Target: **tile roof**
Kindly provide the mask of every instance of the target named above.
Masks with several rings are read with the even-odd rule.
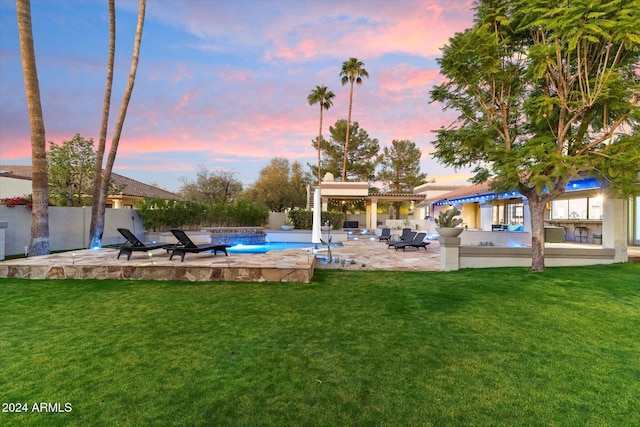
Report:
[[[474,196],[478,196],[488,194],[492,194],[493,192],[490,188],[490,181],[482,183],[473,185],[465,187],[437,196],[436,200],[453,200],[466,197]]]
[[[116,173],[112,173],[112,180],[116,186],[125,186],[118,195],[137,197],[156,197],[164,199],[170,199],[179,200],[183,199],[179,195],[148,184],[143,183],[126,177]],[[32,173],[32,165],[0,165],[0,176],[22,179],[31,179]]]

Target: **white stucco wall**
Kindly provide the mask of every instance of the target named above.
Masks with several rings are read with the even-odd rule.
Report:
[[[68,250],[86,248],[89,242],[89,232],[91,217],[91,207],[70,208],[66,207],[49,207],[49,236],[51,251]],[[0,221],[7,221],[5,232],[5,255],[14,255],[24,253],[24,248],[30,244],[30,239],[32,215],[30,210],[23,206],[10,207],[0,205]],[[124,239],[117,230],[118,227],[127,228],[134,232],[137,236],[141,237],[144,231],[142,221],[135,210],[111,209],[107,208],[105,214],[105,228],[103,238],[103,245],[123,243]]]

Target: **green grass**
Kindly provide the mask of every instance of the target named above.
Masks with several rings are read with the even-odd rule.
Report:
[[[450,273],[317,271],[312,283],[201,283],[134,281],[36,281],[5,279],[0,282],[0,399],[4,402],[49,402],[72,403],[71,413],[0,413],[0,425],[140,426],[145,425],[287,426],[406,425],[463,426],[640,426],[640,264],[567,268],[548,268],[545,273],[533,273],[521,268],[465,270]]]

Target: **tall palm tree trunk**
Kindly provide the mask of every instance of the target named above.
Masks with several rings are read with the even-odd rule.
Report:
[[[318,186],[319,186],[321,182],[321,153],[322,133],[323,113],[324,103],[322,100],[320,103],[320,118],[319,133],[317,151],[317,166]]]
[[[342,181],[346,183],[347,163],[347,157],[349,141],[351,116],[352,111],[353,89],[354,82],[355,81],[351,80],[350,85],[350,95],[349,104],[348,117],[346,129],[346,135],[344,151],[343,162]]]
[[[146,4],[145,0],[139,0],[138,18],[132,58],[128,82],[122,102],[119,116],[116,124],[108,158],[102,177],[101,184],[99,190],[99,205],[95,228],[92,238],[91,248],[101,247],[102,243],[102,236],[104,231],[105,219],[106,201],[111,175],[117,152],[118,145],[131,96],[134,86],[138,63],[145,13],[145,8]]]
[[[37,72],[33,38],[30,5],[30,0],[16,0],[16,8],[20,46],[31,134],[32,158],[32,213],[31,236],[29,251],[29,256],[45,255],[50,253],[48,214],[48,179],[46,153],[46,139]]]
[[[102,177],[102,168],[106,143],[110,105],[112,91],[115,50],[116,32],[115,5],[115,0],[109,0],[110,33],[109,48],[108,66],[105,92],[103,104],[103,111],[98,150],[97,148],[93,184],[93,189],[92,208],[90,230],[90,236],[94,236],[100,208],[100,192]],[[102,241],[102,234],[98,240]]]

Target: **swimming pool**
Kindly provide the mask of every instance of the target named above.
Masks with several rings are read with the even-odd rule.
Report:
[[[249,254],[264,253],[272,251],[301,248],[311,248],[315,247],[315,244],[307,242],[269,242],[262,244],[237,244],[227,249],[227,252],[233,254]],[[342,246],[342,243],[332,243],[332,246]],[[323,244],[318,244],[319,248],[327,246]]]

